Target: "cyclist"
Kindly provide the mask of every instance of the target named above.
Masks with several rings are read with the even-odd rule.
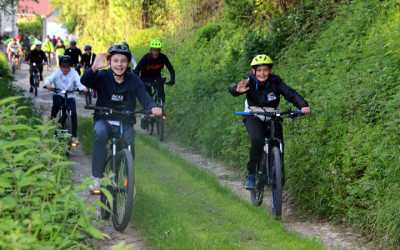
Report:
[[[8,44],[7,49],[8,58],[11,63],[12,59],[12,55],[14,54],[16,58],[16,66],[18,69],[19,63],[19,58],[22,53],[22,49],[19,43],[17,43],[17,39],[13,38],[12,38],[10,43]]]
[[[154,81],[154,80],[161,81],[162,77],[161,76],[161,71],[165,65],[168,69],[170,73],[170,81],[166,83],[166,84],[171,86],[175,84],[175,72],[173,67],[168,58],[165,54],[161,53],[162,43],[158,40],[152,40],[149,45],[150,49],[150,52],[143,56],[134,71],[137,76],[141,72],[140,78],[143,82]],[[165,104],[165,98],[164,85],[157,85],[157,90],[160,98]],[[147,86],[146,87],[147,92],[151,95],[152,91],[151,87]]]
[[[55,48],[56,54],[57,65],[57,69],[59,69],[59,60],[62,55],[64,55],[65,51],[65,47],[62,40],[60,39],[59,39]]]
[[[282,79],[277,75],[272,74],[272,70],[273,62],[269,56],[265,55],[257,55],[251,62],[252,72],[239,82],[231,85],[229,89],[230,93],[235,97],[246,93],[245,111],[277,110],[276,109],[280,101],[280,95],[282,94],[286,100],[292,103],[298,108],[302,110],[303,114],[310,114],[310,109],[308,104],[301,95],[284,83]],[[246,116],[243,121],[251,138],[250,158],[247,165],[248,173],[245,189],[253,189],[255,186],[255,179],[256,169],[261,160],[265,138],[267,134],[268,121],[263,121],[257,117]],[[276,136],[283,141],[282,123],[280,121],[275,124]]]
[[[27,34],[25,34],[24,38],[22,38],[21,42],[22,40],[23,51],[25,55],[29,50],[30,45],[30,41]]]
[[[44,85],[47,89],[52,90],[51,84],[54,83],[55,87],[59,89],[73,91],[77,88],[84,92],[88,91],[86,87],[80,82],[80,77],[76,71],[71,69],[71,58],[67,55],[61,56],[59,61],[60,69],[56,70],[49,76],[44,79]],[[72,136],[71,141],[78,144],[79,141],[77,137],[77,118],[75,97],[75,93],[69,93],[67,99],[67,104],[71,111],[72,125]],[[51,118],[55,118],[60,109],[64,101],[64,93],[53,93],[53,104],[51,114]]]
[[[36,63],[39,71],[41,82],[43,79],[42,74],[43,70],[43,66],[42,63],[47,65],[47,58],[44,52],[44,51],[41,50],[42,42],[36,39],[35,44],[35,49],[30,51],[27,55],[25,59],[25,63],[31,62],[30,63],[30,70],[29,68],[30,76],[30,92],[33,92],[33,68],[32,63]]]
[[[142,82],[137,76],[127,69],[131,58],[131,53],[128,47],[121,44],[110,46],[107,53],[99,53],[96,57],[94,62],[91,68],[87,69],[81,79],[82,84],[97,91],[98,95],[96,106],[111,108],[117,110],[127,110],[134,111],[136,108],[136,99],[138,99],[142,107],[147,110],[151,110],[154,115],[162,115],[162,110],[156,107],[154,100],[148,95]],[[104,170],[104,165],[106,157],[106,145],[112,134],[118,131],[118,126],[113,125],[112,117],[108,117],[106,122],[104,115],[95,111],[94,118],[94,122],[95,136],[93,150],[92,171],[94,184],[93,189],[99,189]],[[133,126],[136,122],[135,116],[125,120],[124,132],[125,138],[133,148],[134,144],[134,133]],[[108,70],[98,70],[108,66]]]
[[[64,43],[67,48],[68,48],[68,47],[70,43],[70,38],[69,40],[68,36],[67,34],[64,40]]]
[[[96,54],[91,52],[92,48],[90,45],[85,45],[84,48],[85,53],[81,56],[81,60],[80,63],[83,67],[87,68],[91,67],[95,59],[96,55]]]
[[[74,68],[75,68],[79,75],[80,73],[80,67],[76,67],[79,65],[79,57],[82,57],[82,53],[80,49],[76,47],[76,42],[75,40],[71,40],[69,44],[70,44],[70,47],[66,49],[65,53],[63,54],[68,55],[69,55],[71,59],[73,69]]]
[[[43,51],[45,52],[48,59],[49,64],[51,67],[51,54],[54,53],[54,47],[52,43],[48,37],[46,37],[44,42],[42,46]]]

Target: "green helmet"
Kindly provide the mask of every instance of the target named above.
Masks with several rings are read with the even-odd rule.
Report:
[[[161,49],[162,47],[161,42],[158,40],[152,40],[150,43],[149,47],[151,48],[149,49],[156,48]]]
[[[268,66],[272,67],[273,63],[272,59],[268,56],[264,54],[260,55],[258,55],[252,59],[251,66],[254,67],[261,65],[270,65]]]

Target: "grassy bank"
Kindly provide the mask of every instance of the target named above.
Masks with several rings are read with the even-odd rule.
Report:
[[[135,177],[137,192],[134,204],[133,219],[142,230],[151,247],[158,249],[308,249],[323,249],[322,245],[315,241],[302,238],[298,234],[286,232],[280,223],[273,219],[271,215],[263,207],[255,208],[247,202],[242,201],[229,190],[220,186],[217,180],[213,177],[165,149],[156,141],[137,132],[136,141]],[[81,119],[80,130],[84,139],[84,144],[93,140],[93,129],[89,130],[87,128],[92,127],[91,119]]]

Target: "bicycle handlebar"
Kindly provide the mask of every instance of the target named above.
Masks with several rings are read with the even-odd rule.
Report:
[[[279,113],[280,112],[263,111],[255,112],[257,111],[243,112],[235,112],[235,115],[249,116],[250,115],[257,115],[274,116],[280,116],[285,115],[294,116],[298,114],[302,114],[304,113],[300,110],[295,111],[289,110],[288,111]]]
[[[83,108],[90,110],[100,111],[105,113],[107,115],[114,114],[126,116],[131,116],[137,114],[152,114],[152,111],[145,110],[141,111],[127,111],[129,110],[121,111],[115,110],[105,107],[93,106],[87,105]]]
[[[144,85],[153,86],[160,85],[165,83],[167,78],[162,78],[161,81],[156,80],[152,81],[147,81],[143,82],[146,84]]]

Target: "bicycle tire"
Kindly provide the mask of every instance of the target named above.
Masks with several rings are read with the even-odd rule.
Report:
[[[111,156],[111,152],[108,146],[106,146],[107,152],[107,154],[105,166],[105,171],[106,175],[110,174],[112,161],[111,162],[112,157]],[[105,209],[101,207],[100,210],[101,218],[105,220],[110,218],[110,212]],[[100,201],[110,209],[111,207],[109,202],[103,192],[101,192],[100,197]],[[108,188],[109,191],[111,191],[111,188]]]
[[[154,122],[152,118],[149,118],[149,121],[147,127],[147,133],[150,135],[152,135],[154,131]]]
[[[91,105],[92,103],[92,95],[90,90],[89,89],[86,93],[85,97],[86,103],[86,105]]]
[[[160,117],[155,118],[157,119],[157,133],[159,141],[163,141],[164,135],[164,120],[162,116]]]
[[[115,230],[121,232],[126,228],[129,222],[132,211],[135,184],[134,181],[134,173],[133,158],[131,152],[127,149],[122,149],[117,156],[117,163],[115,179],[116,183],[116,192],[114,193],[113,208],[113,214],[112,218],[113,224]]]
[[[255,188],[255,189],[250,190],[251,199],[254,206],[259,206],[262,204],[264,195],[265,178],[265,174],[264,176],[259,172],[261,171],[257,171],[256,175]],[[266,169],[266,154],[267,153],[263,152],[261,165],[259,166],[261,167],[265,169]],[[265,173],[265,171],[262,172]]]
[[[69,137],[71,137],[72,133],[72,120],[71,115],[67,112],[65,112],[64,116],[62,119],[63,124],[62,126],[63,130],[67,132]],[[70,140],[68,140],[68,144],[65,147],[64,153],[68,159],[70,155],[71,145]]]
[[[272,197],[272,212],[274,217],[276,218],[280,218],[282,211],[282,200],[283,178],[283,172],[281,155],[280,151],[278,147],[273,147],[271,151],[271,159],[272,163],[271,172],[272,183],[271,187]]]
[[[34,92],[36,98],[37,95],[38,89],[40,78],[39,80],[39,75],[36,75],[34,78]]]

